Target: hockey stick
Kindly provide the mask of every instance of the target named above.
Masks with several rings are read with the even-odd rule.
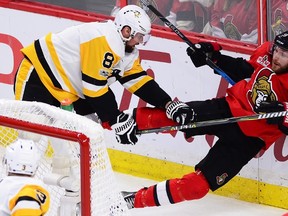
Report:
[[[159,20],[160,19],[172,30],[185,42],[186,42],[193,51],[195,51],[195,46],[183,33],[168,20],[152,5],[149,2],[149,0],[140,0],[145,10],[145,7],[150,9],[154,14],[158,16]],[[233,85],[236,83],[222,70],[205,54],[207,57],[206,56],[206,61],[207,65],[218,73],[232,85]]]
[[[153,133],[164,132],[177,131],[185,129],[190,129],[208,126],[225,124],[246,121],[256,120],[274,118],[279,117],[283,117],[287,115],[288,115],[288,111],[281,111],[279,112],[275,112],[260,114],[251,115],[245,116],[233,117],[229,118],[217,119],[205,121],[191,123],[186,125],[172,126],[168,126],[157,128],[143,130],[139,130],[135,133],[137,134],[144,134]]]

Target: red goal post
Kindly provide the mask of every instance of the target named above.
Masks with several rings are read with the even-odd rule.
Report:
[[[30,102],[10,100],[0,100],[0,157],[2,157],[5,147],[18,137],[24,134],[35,134],[30,137],[39,139],[39,136],[45,136],[57,138],[70,142],[71,148],[76,148],[72,151],[80,166],[81,202],[81,215],[89,216],[104,215],[128,215],[128,210],[126,204],[122,197],[120,192],[117,186],[109,159],[104,140],[104,133],[102,127],[97,123],[85,117],[45,104],[37,102]],[[59,200],[56,196],[63,196],[63,191],[51,189],[51,198],[56,199],[51,201],[51,209],[47,215],[56,215],[61,204]],[[51,166],[48,161],[52,161],[45,158],[40,173],[37,177],[41,179],[51,171],[46,168]],[[47,156],[47,148],[43,157],[53,157],[53,153]]]

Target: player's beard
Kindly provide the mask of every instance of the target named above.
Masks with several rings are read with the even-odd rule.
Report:
[[[288,64],[287,64],[283,66],[279,64],[281,63],[275,62],[272,60],[272,64],[271,68],[276,74],[280,74],[287,73],[288,69]]]
[[[131,46],[126,44],[125,47],[125,52],[130,53],[132,53],[134,49],[134,46]]]

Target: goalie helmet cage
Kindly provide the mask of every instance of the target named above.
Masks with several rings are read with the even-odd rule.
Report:
[[[81,216],[92,216],[129,215],[128,209],[126,203],[120,193],[109,159],[105,144],[103,128],[97,123],[85,117],[43,103],[11,100],[0,99],[0,159],[2,160],[5,151],[5,147],[14,141],[17,137],[33,139],[37,143],[41,153],[42,153],[41,162],[34,177],[41,180],[52,172],[52,168],[53,150],[51,142],[57,140],[68,143],[74,159],[74,163],[77,162],[80,167],[80,178]],[[61,198],[66,194],[63,188],[53,185],[45,185],[46,189],[50,192],[51,202],[49,212],[45,215],[52,216],[59,215],[59,208],[61,204]],[[2,163],[0,171],[0,177],[6,176],[6,171]],[[46,144],[42,145],[40,140],[45,136]]]

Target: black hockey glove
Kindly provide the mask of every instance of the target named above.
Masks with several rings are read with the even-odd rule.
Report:
[[[194,111],[186,104],[182,102],[178,101],[171,101],[166,107],[166,114],[168,118],[173,120],[176,122],[181,125],[189,123],[194,121],[195,115]]]
[[[112,124],[111,128],[114,130],[116,137],[116,141],[117,139],[118,143],[125,144],[130,144],[134,145],[137,143],[138,139],[136,135],[136,123],[132,116],[128,114],[121,112],[119,116],[117,118],[116,123]]]
[[[261,113],[278,112],[285,111],[285,107],[284,104],[278,101],[272,101],[270,102],[266,101],[262,101],[259,106],[255,108],[255,110],[257,113]],[[268,124],[282,124],[284,117],[282,116],[283,117],[268,118],[267,121]]]
[[[195,67],[199,67],[205,65],[206,65],[206,59],[207,57],[211,59],[213,61],[217,61],[218,57],[221,55],[220,50],[223,48],[218,43],[214,42],[199,42],[199,43],[194,45],[193,49],[195,49],[195,51],[193,51],[189,46],[186,50],[187,54],[188,55],[195,66]]]

